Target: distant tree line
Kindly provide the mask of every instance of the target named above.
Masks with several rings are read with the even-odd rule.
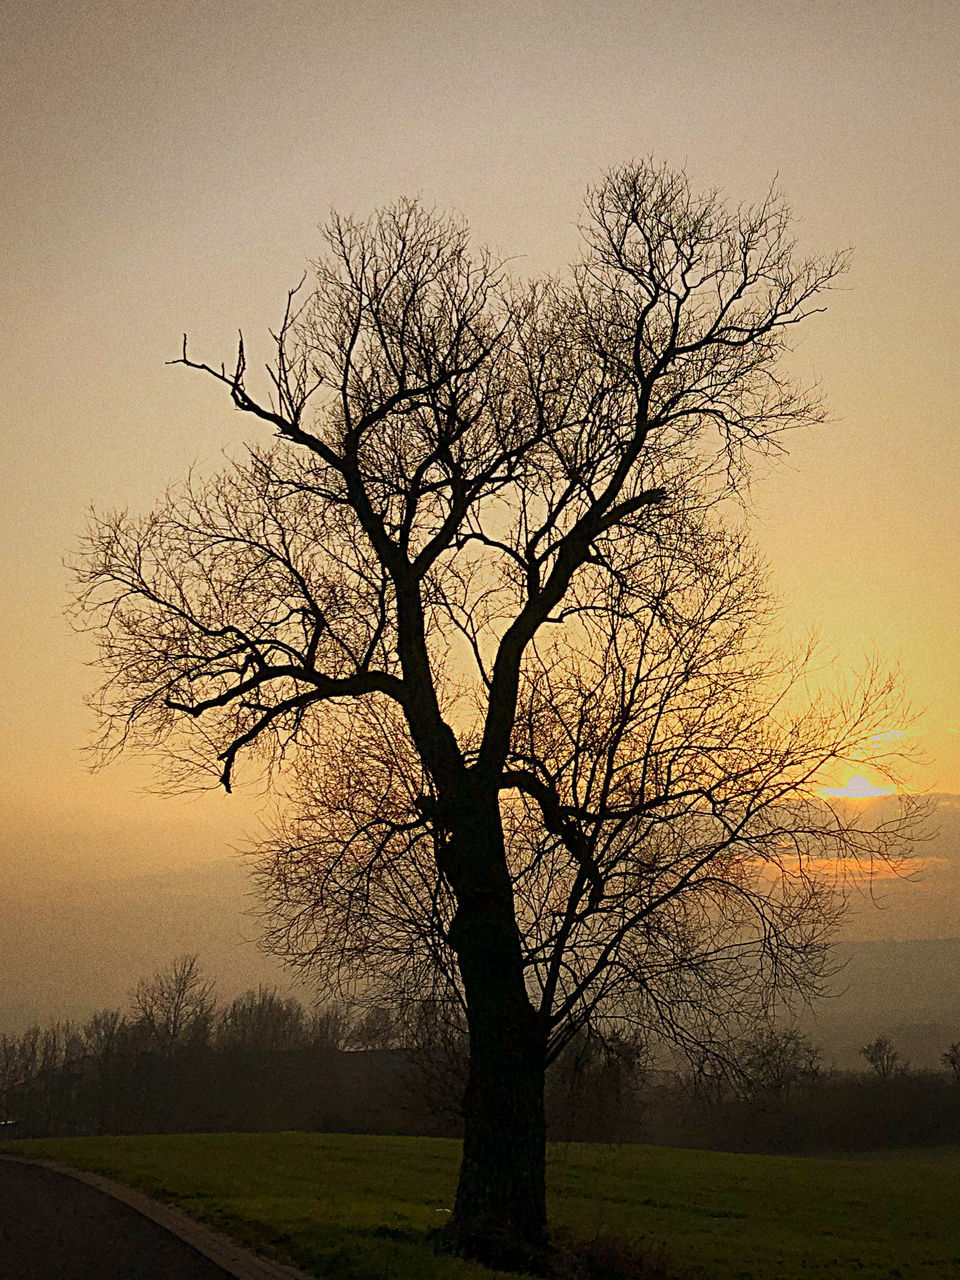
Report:
[[[374,1051],[392,1046],[383,1011],[352,1012],[335,1006],[308,1009],[297,999],[263,987],[221,1004],[194,956],[184,956],[134,987],[128,1008],[99,1010],[83,1024],[63,1020],[45,1028],[35,1025],[20,1035],[0,1035],[0,1121],[8,1136],[194,1131],[201,1130],[358,1129],[396,1126],[382,1077],[390,1073]]]
[[[459,1136],[462,1129],[461,1101],[467,1076],[467,1041],[457,1016],[433,1001],[398,1007],[329,1005],[308,1008],[295,997],[262,987],[222,1002],[194,956],[184,956],[135,986],[126,1009],[101,1009],[83,1023],[63,1021],[0,1037],[0,1136],[19,1137],[157,1132],[302,1130],[419,1133]],[[867,1069],[858,1073],[824,1068],[819,1050],[796,1027],[767,1027],[743,1034],[722,1058],[712,1053],[669,1061],[658,1048],[613,1030],[574,1038],[554,1065],[547,1081],[548,1136],[555,1141],[638,1141],[745,1151],[815,1152],[960,1142],[960,1040],[943,1051],[943,1072],[915,1072],[889,1038],[881,1035],[859,1050]]]
[[[879,1036],[858,1051],[866,1067],[859,1072],[824,1066],[820,1051],[796,1028],[767,1028],[745,1037],[730,1070],[711,1064],[663,1079],[646,1093],[646,1140],[727,1150],[806,1154],[948,1144],[960,1142],[960,1070],[953,1066],[958,1046],[952,1045],[941,1057],[947,1072],[915,1071],[887,1036]]]

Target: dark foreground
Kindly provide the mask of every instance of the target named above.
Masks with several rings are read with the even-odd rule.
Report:
[[[224,1270],[181,1239],[126,1204],[85,1183],[43,1167],[0,1159],[0,1280],[228,1280],[233,1273]]]

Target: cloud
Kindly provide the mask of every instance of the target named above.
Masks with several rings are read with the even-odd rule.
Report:
[[[861,775],[854,775],[841,787],[820,787],[820,795],[833,797],[863,799],[894,794],[893,788],[874,785]]]
[[[894,863],[885,862],[879,858],[861,861],[848,857],[805,857],[792,866],[786,861],[780,866],[758,859],[752,859],[747,865],[760,872],[762,878],[772,882],[784,875],[788,879],[801,875],[813,877],[832,877],[836,882],[865,887],[883,881],[896,881],[908,885],[922,883],[921,877],[953,867],[951,861],[944,857],[915,855]]]
[[[873,741],[877,743],[895,741],[901,740],[907,736],[906,729],[894,728],[873,735]]]

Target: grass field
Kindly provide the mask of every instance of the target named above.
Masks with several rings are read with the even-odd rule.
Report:
[[[552,1147],[549,1172],[553,1221],[585,1239],[611,1231],[665,1250],[679,1265],[714,1280],[947,1280],[960,1276],[960,1149],[892,1154],[874,1158],[818,1159],[739,1155],[633,1146],[570,1145]],[[452,1199],[459,1155],[458,1143],[436,1139],[284,1133],[231,1135],[213,1134],[21,1141],[1,1144],[1,1151],[52,1158],[107,1175],[168,1201],[253,1247],[290,1260],[317,1275],[362,1280],[443,1280],[494,1275],[485,1269],[432,1253],[426,1233],[443,1222]]]

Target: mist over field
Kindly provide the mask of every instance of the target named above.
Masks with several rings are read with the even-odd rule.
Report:
[[[228,997],[260,984],[290,986],[293,978],[279,962],[262,954],[256,946],[255,902],[243,863],[235,857],[173,871],[107,879],[65,880],[46,886],[41,895],[9,888],[0,905],[0,931],[5,941],[0,957],[0,1029],[17,1031],[31,1022],[82,1017],[99,1008],[124,1006],[135,982],[184,952],[198,953],[205,972],[216,979],[219,992]]]
[[[0,904],[0,1030],[17,1032],[33,1022],[84,1017],[100,1007],[123,1007],[135,982],[184,953],[197,953],[205,973],[216,980],[219,993],[226,999],[259,984],[291,989],[308,1003],[312,994],[281,963],[257,949],[258,905],[246,862],[237,854],[204,861],[202,845],[183,843],[178,851],[184,866],[137,875],[138,848],[131,847],[125,861],[133,873],[87,879],[76,875],[77,860],[49,859],[44,880],[7,875]],[[803,1015],[801,1024],[822,1051],[825,1064],[848,1068],[862,1066],[857,1049],[878,1034],[888,1035],[916,1068],[936,1068],[945,1045],[960,1037],[960,796],[941,796],[934,803],[935,836],[917,848],[909,875],[881,878],[869,893],[851,889],[851,908],[834,950],[843,967],[831,983],[831,996]],[[16,830],[5,830],[4,865],[14,868],[23,850]],[[72,833],[78,849],[106,833]],[[159,852],[147,849],[147,860],[158,861]],[[886,801],[861,802],[876,808]]]

